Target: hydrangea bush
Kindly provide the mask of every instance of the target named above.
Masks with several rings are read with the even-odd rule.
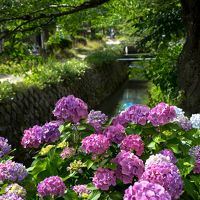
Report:
[[[134,105],[116,116],[109,120],[106,115],[99,111],[88,111],[87,103],[71,95],[61,99],[57,102],[53,113],[56,119],[43,125],[36,125],[24,131],[21,143],[24,148],[37,151],[36,155],[34,156],[32,165],[27,169],[20,163],[14,162],[9,154],[11,151],[11,147],[8,143],[7,139],[0,137],[0,200],[26,200],[52,199],[75,200],[83,199],[94,200],[151,200],[200,199],[200,114],[195,114],[188,118],[181,109],[162,102],[153,108],[142,105]]]

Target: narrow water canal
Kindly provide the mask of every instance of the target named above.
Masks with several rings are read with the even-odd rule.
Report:
[[[116,92],[106,99],[104,101],[98,108],[98,110],[100,110],[106,114],[111,117],[112,116],[116,115],[116,114],[130,106],[136,104],[145,104],[145,103],[147,100],[147,82],[145,81],[129,80],[122,84],[121,86]]]

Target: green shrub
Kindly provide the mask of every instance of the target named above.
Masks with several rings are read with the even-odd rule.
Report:
[[[7,99],[13,98],[16,93],[26,88],[26,85],[23,84],[25,83],[19,82],[15,84],[11,83],[7,81],[3,81],[5,82],[0,82],[0,101]]]
[[[101,67],[105,65],[106,64],[113,63],[111,62],[116,61],[117,57],[118,59],[120,55],[120,52],[118,48],[103,48],[105,49],[101,49],[94,52],[89,55],[86,59],[86,60],[90,65],[94,65],[98,67]]]
[[[149,65],[145,68],[145,74],[146,78],[152,82],[156,87],[153,88],[154,92],[153,94],[150,91],[150,94],[155,96],[149,98],[154,100],[155,101],[160,102],[161,98],[160,100],[161,95],[164,95],[168,97],[161,97],[168,99],[167,103],[168,101],[169,103],[170,99],[175,99],[175,98],[179,93],[177,85],[177,64],[180,53],[182,49],[182,43],[180,42],[174,43],[170,42],[167,48],[160,49],[157,55],[155,60],[151,61]],[[157,93],[159,94],[159,99],[156,100],[155,95],[155,89],[156,88],[158,89]]]
[[[178,91],[176,97],[174,94],[172,97],[172,92],[169,91],[168,93],[164,91],[162,91],[160,87],[153,84],[149,84],[148,93],[149,98],[148,99],[147,104],[152,107],[156,105],[159,102],[165,102],[171,105],[176,105],[177,107],[181,103],[184,96],[183,92],[182,91]]]
[[[75,59],[71,59],[71,60],[61,63],[63,62],[58,62],[54,60],[49,60],[46,65],[41,65],[36,68],[34,68],[31,74],[25,77],[25,83],[29,85],[34,85],[43,88],[48,85],[61,82],[65,81],[70,80],[70,81],[76,78],[80,77],[80,75],[84,73],[86,68],[88,68],[88,67],[84,61],[80,61]]]

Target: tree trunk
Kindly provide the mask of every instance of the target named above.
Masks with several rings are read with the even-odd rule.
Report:
[[[185,24],[187,32],[187,38],[182,53],[180,57],[178,69],[178,82],[179,88],[183,90],[185,93],[185,99],[183,103],[183,106],[187,113],[192,114],[190,113],[195,113],[200,112],[200,0],[181,0],[183,11],[183,17]]]

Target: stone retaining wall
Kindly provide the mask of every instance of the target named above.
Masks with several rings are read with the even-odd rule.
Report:
[[[105,66],[103,68],[99,68],[95,67],[88,69],[83,75],[72,82],[65,81],[61,84],[57,84],[49,86],[43,89],[33,87],[19,93],[11,100],[7,100],[0,103],[0,136],[6,137],[12,145],[13,147],[17,148],[16,156],[18,160],[22,161],[28,159],[29,154],[25,154],[21,147],[20,142],[24,129],[31,127],[36,124],[43,124],[48,121],[53,119],[52,112],[57,101],[59,99],[64,96],[71,94],[81,98],[88,104],[90,108],[94,108],[100,104],[104,99],[114,92],[117,88],[127,77],[127,66],[123,63],[116,62]]]

